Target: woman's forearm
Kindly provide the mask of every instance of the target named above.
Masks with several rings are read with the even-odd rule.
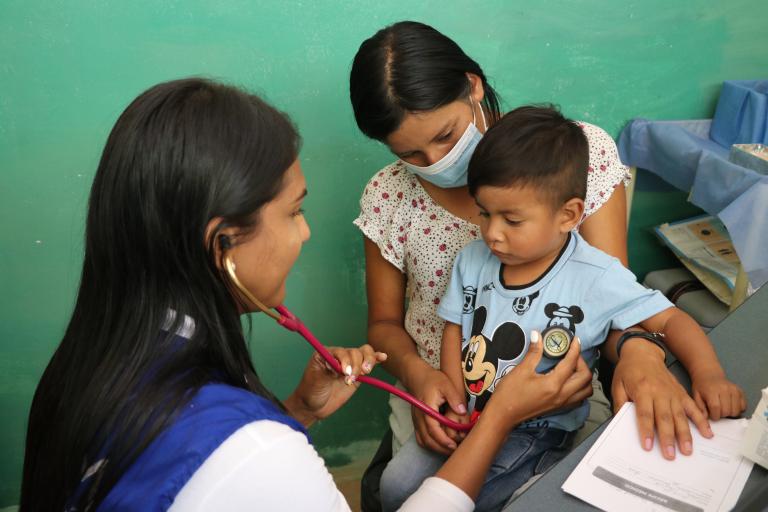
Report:
[[[368,333],[368,342],[377,351],[386,353],[388,357],[383,366],[388,372],[404,384],[406,388],[410,389],[410,378],[422,371],[432,369],[418,354],[415,343],[405,330],[403,326],[394,322],[384,321],[379,321],[369,325]]]
[[[404,320],[406,313],[406,277],[400,270],[384,259],[377,245],[368,238],[364,238],[364,247],[366,258],[366,288],[368,303],[368,342],[376,350],[389,356],[383,367],[410,389],[410,378],[431,367],[419,357],[415,343],[404,327]]]
[[[503,415],[496,413],[491,400],[470,433],[460,444],[436,475],[458,487],[474,500],[478,495],[484,483],[488,469],[511,430],[524,419],[509,414]]]

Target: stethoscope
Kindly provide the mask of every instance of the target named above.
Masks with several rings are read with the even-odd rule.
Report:
[[[224,258],[225,269],[232,281],[241,293],[252,303],[282,326],[290,331],[296,332],[306,339],[332,369],[341,375],[345,375],[341,365],[331,353],[312,333],[303,323],[302,321],[283,305],[277,306],[274,311],[257,299],[244,287],[236,276],[235,265],[231,258],[227,254]],[[464,424],[456,422],[444,416],[410,394],[382,380],[369,376],[361,375],[356,378],[356,382],[361,382],[384,390],[408,402],[443,425],[458,431],[468,431],[473,427],[475,422]]]

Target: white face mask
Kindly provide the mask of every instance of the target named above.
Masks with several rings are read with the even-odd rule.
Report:
[[[468,164],[474,151],[482,136],[475,124],[476,118],[474,107],[470,96],[470,102],[472,106],[473,120],[467,127],[464,133],[454,146],[442,159],[427,167],[422,167],[402,161],[406,168],[413,173],[441,188],[453,188],[467,185]],[[481,113],[485,130],[487,131],[487,125],[484,113],[480,105]]]

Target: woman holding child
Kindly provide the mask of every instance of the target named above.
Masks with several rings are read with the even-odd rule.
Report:
[[[399,159],[372,176],[361,198],[361,214],[355,222],[365,235],[369,320],[369,343],[390,356],[385,366],[405,388],[435,408],[446,405],[458,416],[468,412],[463,391],[439,371],[441,340],[446,322],[436,314],[447,288],[455,256],[465,245],[480,238],[480,209],[466,187],[468,162],[483,133],[501,118],[500,101],[480,67],[451,40],[425,24],[401,22],[383,29],[362,44],[353,62],[350,78],[350,96],[358,126],[367,136],[385,143]],[[683,454],[691,452],[691,437],[686,417],[690,417],[704,435],[709,431],[706,414],[667,371],[658,347],[639,338],[630,338],[617,365],[612,388],[617,409],[627,400],[636,401],[641,442],[650,450],[655,426],[665,457],[673,458],[676,442]],[[587,184],[583,212],[574,224],[585,241],[626,263],[626,199],[623,184],[629,180],[627,168],[620,163],[613,140],[599,127],[579,122],[588,144]],[[394,452],[413,436],[419,446],[444,455],[456,450],[458,437],[442,429],[434,420],[396,400],[390,400]],[[591,409],[595,426],[610,414],[598,383]],[[615,361],[618,332],[612,332],[602,352]],[[383,481],[399,486],[403,475],[391,475]],[[540,461],[556,461],[554,454],[542,452]],[[542,463],[536,471],[544,471],[548,464]],[[530,297],[518,304],[525,309]],[[715,420],[720,412],[709,410]]]

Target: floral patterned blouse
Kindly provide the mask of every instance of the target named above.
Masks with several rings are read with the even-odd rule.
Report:
[[[407,171],[402,162],[398,161],[377,172],[368,183],[360,200],[361,213],[354,222],[366,236],[378,246],[385,259],[407,276],[405,329],[415,342],[420,356],[434,368],[439,368],[440,346],[444,322],[437,314],[437,308],[447,288],[454,259],[459,251],[468,243],[481,237],[479,226],[457,217],[433,201],[413,174]],[[603,129],[587,123],[580,123],[589,142],[589,160],[587,194],[585,204],[585,219],[608,201],[614,189],[623,183],[628,185],[630,178],[628,168],[620,162],[615,142]]]

